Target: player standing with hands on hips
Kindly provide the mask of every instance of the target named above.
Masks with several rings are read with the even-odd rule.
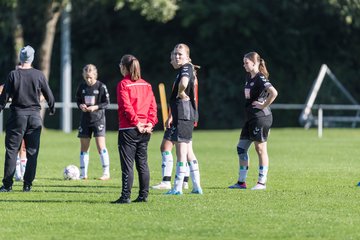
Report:
[[[148,144],[153,128],[158,121],[157,116],[157,106],[151,85],[141,78],[141,70],[139,60],[132,55],[128,54],[123,56],[119,65],[121,73],[124,77],[117,85],[118,118],[119,122],[118,145],[122,174],[122,189],[120,198],[110,203],[117,204],[126,204],[131,202],[130,198],[134,176],[133,166],[135,162],[138,173],[139,181],[139,195],[133,202],[148,202],[150,176],[147,158],[148,158],[147,152]]]
[[[171,189],[171,180],[173,165],[173,160],[172,149],[174,145],[171,139],[172,134],[174,133],[171,126],[172,125],[168,123],[171,118],[166,120],[165,125],[166,129],[165,130],[163,139],[161,144],[160,149],[162,160],[162,181],[158,184],[151,187],[154,189],[160,189],[158,190],[167,189],[167,190]],[[196,65],[193,65],[194,71],[195,80],[194,84],[196,89],[195,92],[195,96],[196,108],[198,104],[197,94],[198,80],[196,74],[196,69],[200,69],[200,66]],[[188,150],[187,159],[190,162],[196,160],[196,157],[193,151],[192,145],[192,141],[190,141]],[[187,163],[186,169],[186,173],[184,179],[183,185],[183,189],[188,189],[188,182],[190,174],[190,169]],[[176,63],[174,51],[172,51],[170,57],[170,63],[174,69],[178,69],[180,67]],[[197,126],[198,117],[198,113],[196,113],[195,121],[194,126]],[[168,114],[171,115],[171,112]]]
[[[10,107],[11,112],[6,126],[5,149],[6,147],[3,185],[0,189],[0,192],[8,192],[12,190],[13,181],[16,165],[17,155],[23,139],[25,143],[28,160],[24,176],[23,191],[27,192],[31,191],[32,183],[35,178],[37,165],[37,159],[39,151],[41,130],[42,130],[42,120],[40,114],[41,107],[40,102],[41,93],[43,95],[48,104],[51,116],[55,113],[55,101],[51,90],[43,73],[31,66],[34,59],[34,49],[30,46],[26,46],[20,50],[19,56],[21,64],[16,70],[11,71],[5,84],[0,97],[0,112],[4,109],[10,97],[12,100]]]
[[[176,65],[175,66],[179,71],[173,86],[173,89],[170,98],[170,115],[166,123],[170,131],[166,139],[175,143],[177,160],[176,169],[176,173],[173,190],[172,189],[166,193],[170,195],[182,195],[182,188],[187,169],[186,165],[189,164],[191,179],[192,177],[193,188],[192,193],[197,194],[204,194],[200,185],[200,178],[199,165],[192,148],[192,135],[194,127],[194,122],[196,121],[197,107],[195,96],[195,82],[196,78],[194,72],[194,68],[191,63],[190,54],[190,48],[185,44],[181,43],[176,45],[173,51]],[[190,158],[188,153],[192,153]]]
[[[239,142],[237,146],[237,151],[239,159],[239,173],[238,182],[228,188],[235,189],[247,189],[246,180],[247,174],[248,172],[249,160],[248,150],[252,142],[254,142],[259,161],[259,169],[258,182],[251,190],[266,190],[266,185],[269,163],[269,159],[267,149],[267,139],[273,120],[272,114],[269,106],[274,101],[278,94],[277,91],[268,80],[269,74],[265,66],[265,62],[257,52],[250,52],[245,55],[243,59],[245,71],[247,72],[246,81],[244,90],[245,98],[246,121],[242,129]]]
[[[81,111],[81,118],[78,136],[80,139],[81,146],[80,153],[80,179],[88,179],[89,153],[91,136],[94,134],[96,144],[103,170],[103,175],[98,179],[103,180],[110,180],[110,163],[108,151],[106,147],[105,139],[106,127],[105,110],[110,103],[108,90],[105,84],[97,80],[98,74],[96,66],[92,64],[87,64],[83,69],[83,77],[85,81],[79,85],[76,94],[77,103],[78,107]]]

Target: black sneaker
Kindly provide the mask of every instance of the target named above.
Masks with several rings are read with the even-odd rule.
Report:
[[[132,201],[135,202],[148,202],[148,201],[147,197],[140,197],[140,196],[134,200]]]
[[[127,204],[131,203],[130,199],[128,198],[123,198],[121,197],[115,201],[110,202],[113,204]]]
[[[24,185],[23,188],[23,192],[30,192],[31,190],[31,186],[29,185]]]
[[[12,186],[11,186],[7,188],[5,186],[1,186],[0,188],[0,192],[8,192],[12,191]]]

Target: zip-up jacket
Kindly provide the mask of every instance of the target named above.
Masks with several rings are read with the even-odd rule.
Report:
[[[118,83],[117,88],[118,115],[119,125],[119,130],[124,129],[128,129],[135,128],[139,122],[146,124],[151,122],[153,126],[158,122],[157,115],[157,106],[151,85],[143,79],[135,80],[137,81],[131,80],[129,75],[127,75]]]

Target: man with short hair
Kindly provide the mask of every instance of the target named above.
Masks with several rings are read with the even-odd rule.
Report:
[[[8,120],[6,129],[5,146],[6,150],[5,159],[3,185],[0,189],[0,192],[9,192],[12,190],[13,178],[15,172],[17,155],[23,138],[26,146],[27,157],[28,159],[24,176],[23,191],[27,192],[31,191],[32,183],[35,177],[36,171],[42,125],[42,120],[40,114],[41,105],[40,104],[40,96],[43,95],[48,104],[51,116],[55,113],[55,99],[44,75],[42,72],[32,67],[32,63],[34,59],[34,49],[28,45],[20,50],[19,57],[21,64],[17,69],[10,72],[0,97],[0,113],[5,107],[10,97],[12,100],[10,107],[10,116]]]

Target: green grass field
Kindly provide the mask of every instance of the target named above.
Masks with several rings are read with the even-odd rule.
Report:
[[[15,182],[12,193],[0,193],[0,239],[158,239],[360,239],[360,207],[359,203],[360,187],[355,187],[360,178],[360,129],[325,129],[323,139],[318,139],[316,130],[290,129],[272,129],[268,144],[270,159],[267,191],[231,190],[226,188],[237,181],[238,165],[236,146],[240,130],[214,131],[194,131],[194,148],[199,160],[202,184],[204,195],[191,195],[189,189],[181,196],[166,196],[163,191],[151,190],[148,203],[134,203],[126,205],[115,205],[108,203],[118,198],[121,186],[119,157],[117,150],[117,132],[109,132],[107,136],[107,146],[110,153],[112,180],[103,182],[95,179],[101,175],[100,161],[93,141],[90,155],[89,180],[83,181],[66,181],[62,179],[63,168],[70,163],[78,165],[79,143],[75,132],[67,134],[57,131],[43,131],[36,179],[31,193],[22,193],[22,183]],[[149,144],[149,162],[151,174],[151,185],[158,183],[161,178],[161,164],[159,148],[163,132],[155,132]],[[256,183],[258,165],[255,151],[252,146],[250,153],[251,163],[248,180],[250,188]],[[3,173],[4,146],[0,151],[0,172]],[[136,176],[133,191],[133,199],[137,197],[138,185]],[[2,143],[5,135],[0,135]]]

